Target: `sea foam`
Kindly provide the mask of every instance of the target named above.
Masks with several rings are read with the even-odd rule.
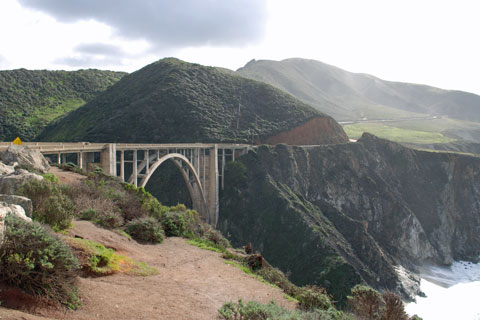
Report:
[[[430,266],[422,268],[420,275],[421,279],[420,287],[427,297],[416,297],[416,303],[409,303],[406,307],[407,313],[411,315],[416,314],[426,320],[453,319],[472,320],[480,320],[480,302],[478,298],[480,295],[480,264],[476,264],[469,262],[459,261],[453,263],[451,267]]]

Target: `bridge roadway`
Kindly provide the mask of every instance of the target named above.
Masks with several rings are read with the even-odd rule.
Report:
[[[186,143],[164,144],[116,143],[64,142],[24,142],[23,145],[32,149],[36,149],[53,161],[59,163],[74,162],[81,168],[88,171],[97,166],[102,168],[108,174],[119,177],[123,181],[131,183],[137,186],[145,187],[153,173],[167,160],[171,160],[181,172],[192,199],[193,208],[198,211],[204,220],[215,227],[218,220],[219,204],[219,190],[224,188],[224,169],[227,162],[234,160],[254,146],[245,144]],[[0,142],[0,151],[7,149],[13,142]]]

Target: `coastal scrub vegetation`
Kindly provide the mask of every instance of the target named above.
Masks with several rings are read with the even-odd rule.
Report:
[[[6,228],[5,237],[0,248],[0,278],[3,283],[22,289],[27,293],[57,301],[71,308],[77,308],[80,304],[76,283],[77,272],[79,268],[78,260],[73,254],[71,248],[59,238],[51,233],[46,228],[36,221],[30,223],[10,215],[6,217]]]

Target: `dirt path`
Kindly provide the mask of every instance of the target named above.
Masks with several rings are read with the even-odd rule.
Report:
[[[54,319],[88,320],[93,319],[111,320],[132,319],[190,319],[194,320],[209,319],[219,319],[217,310],[226,302],[241,300],[245,301],[254,300],[265,303],[272,301],[289,309],[296,307],[294,303],[285,299],[282,291],[259,281],[236,267],[226,264],[220,254],[189,245],[183,238],[167,238],[161,245],[142,245],[114,232],[99,228],[87,221],[76,221],[75,226],[70,233],[88,239],[99,242],[116,250],[120,253],[158,268],[159,275],[145,277],[120,274],[96,278],[80,278],[79,285],[84,305],[78,311],[61,311],[48,309],[36,310],[36,316],[0,307],[0,319],[23,319],[27,320]],[[54,171],[61,181],[68,178]],[[70,172],[67,176],[74,177],[76,174]],[[69,184],[76,183],[74,179]]]
[[[53,166],[51,166],[49,172],[54,174],[54,175],[58,177],[60,183],[65,184],[72,185],[76,185],[80,184],[82,180],[86,179],[86,176],[81,175],[70,171],[65,171],[57,167]]]

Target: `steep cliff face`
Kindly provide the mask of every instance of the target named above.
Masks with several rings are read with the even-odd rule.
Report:
[[[226,188],[221,196],[220,228],[231,235],[234,244],[243,245],[250,241],[273,263],[285,271],[290,271],[292,280],[300,284],[314,283],[327,287],[337,300],[341,301],[351,285],[362,280],[379,289],[385,288],[405,293],[393,267],[400,264],[411,269],[424,262],[447,264],[454,259],[475,259],[480,253],[480,158],[451,154],[423,152],[409,149],[394,143],[366,134],[356,143],[304,148],[281,145],[273,147],[262,146],[239,159],[241,164],[231,164],[226,173]]]

